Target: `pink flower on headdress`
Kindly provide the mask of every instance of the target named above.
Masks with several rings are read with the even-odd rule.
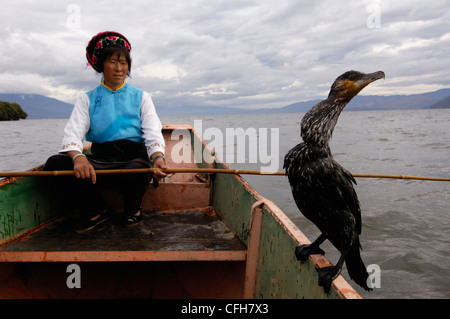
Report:
[[[103,39],[99,40],[101,41],[98,41],[95,47],[96,50],[97,48],[97,50],[102,48],[102,43]]]
[[[118,36],[110,36],[106,37],[106,38],[111,41],[116,42],[118,38]]]

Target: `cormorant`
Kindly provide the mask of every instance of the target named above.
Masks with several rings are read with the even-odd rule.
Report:
[[[356,183],[351,173],[342,167],[334,160],[330,150],[329,143],[340,113],[348,103],[354,97],[365,87],[374,81],[385,77],[384,72],[380,71],[369,74],[353,71],[348,71],[337,78],[333,84],[327,99],[320,102],[305,114],[301,122],[301,135],[303,142],[291,149],[285,156],[284,165],[296,204],[304,216],[313,222],[322,233],[313,243],[296,247],[295,253],[298,260],[306,261],[310,254],[324,254],[323,250],[318,247],[327,239],[342,253],[336,265],[318,269],[319,283],[328,293],[332,282],[340,273],[344,260],[351,279],[368,291],[372,289],[367,286],[368,273],[360,255],[361,212],[359,202],[352,183]]]

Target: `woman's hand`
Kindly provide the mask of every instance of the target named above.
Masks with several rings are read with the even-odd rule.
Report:
[[[167,169],[169,168],[165,161],[163,157],[157,156],[155,155],[163,155],[161,154],[155,154],[153,157],[153,167],[156,168]],[[160,180],[163,178],[172,176],[172,174],[168,174],[162,171],[158,170],[155,170],[157,171],[154,171],[154,178],[159,181]]]
[[[85,156],[77,156],[74,161],[74,171],[76,178],[87,179],[85,178],[90,178],[93,184],[97,183],[96,182],[96,175],[95,171],[93,167],[90,163]],[[67,154],[72,158],[76,155],[81,153],[74,151],[68,152],[69,153]]]

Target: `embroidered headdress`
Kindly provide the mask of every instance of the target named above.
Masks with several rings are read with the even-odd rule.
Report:
[[[93,37],[86,48],[86,56],[88,61],[88,65],[91,65],[96,71],[100,71],[98,63],[100,54],[103,49],[108,46],[121,46],[131,52],[131,46],[129,42],[126,37],[119,33],[112,31],[106,31],[98,34]]]

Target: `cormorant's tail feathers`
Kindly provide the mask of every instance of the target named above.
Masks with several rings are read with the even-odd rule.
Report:
[[[363,260],[361,259],[360,252],[359,244],[352,247],[348,253],[345,258],[345,262],[348,273],[351,279],[366,290],[371,292],[372,288],[367,285],[367,280],[369,276]]]

